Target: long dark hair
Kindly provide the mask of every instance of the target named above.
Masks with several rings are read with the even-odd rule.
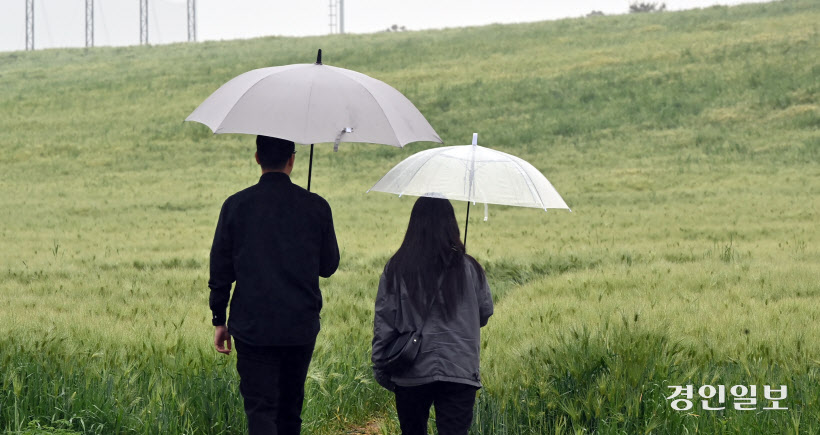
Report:
[[[393,290],[397,292],[399,283],[403,281],[407,288],[410,299],[418,311],[425,310],[441,289],[445,316],[450,317],[455,313],[465,290],[465,256],[477,265],[473,259],[466,255],[452,205],[447,199],[427,197],[420,197],[416,202],[411,213],[407,231],[401,246],[384,268],[389,287],[395,286]],[[483,272],[478,265],[480,278],[483,278]]]

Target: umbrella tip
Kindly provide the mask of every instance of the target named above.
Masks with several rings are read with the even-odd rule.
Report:
[[[317,60],[315,64],[318,65],[322,65],[322,50],[320,49],[318,49]]]
[[[472,144],[473,145],[477,145],[477,141],[478,133],[473,133]]]

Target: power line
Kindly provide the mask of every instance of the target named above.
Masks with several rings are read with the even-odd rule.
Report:
[[[151,8],[152,20],[155,24],[156,35],[157,35],[155,39],[157,43],[161,44],[163,40],[161,32],[161,25],[157,11],[156,2],[155,7]]]
[[[25,50],[30,51],[35,49],[35,4],[36,0],[25,0]],[[95,43],[95,0],[85,0],[85,48],[94,47]],[[140,45],[149,45],[149,9],[148,0],[139,0],[140,12]],[[187,0],[187,13],[188,41],[195,42],[197,38],[196,0]],[[53,44],[45,5],[41,4],[40,18],[45,21],[48,43]],[[99,4],[104,36],[110,42],[107,30],[102,4]],[[153,10],[154,21],[159,22],[156,10]],[[161,41],[161,34],[157,32],[157,34]],[[159,26],[155,31],[160,32]]]
[[[45,0],[41,0],[41,9],[40,7],[42,18],[45,24],[47,41],[49,46],[54,46],[54,39],[51,33],[51,28],[48,17],[47,10],[45,6]]]
[[[102,27],[104,39],[110,46],[111,43],[111,39],[107,29],[106,22],[106,17],[104,12],[103,3],[103,2],[98,3],[101,18],[100,21],[102,23]]]

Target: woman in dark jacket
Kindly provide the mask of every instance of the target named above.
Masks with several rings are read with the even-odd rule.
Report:
[[[465,253],[452,205],[445,199],[422,197],[415,203],[403,243],[386,265],[380,280],[375,306],[374,335],[371,351],[375,377],[379,384],[395,393],[398,417],[403,435],[426,434],[430,405],[435,405],[437,431],[442,435],[467,434],[472,421],[476,390],[481,387],[479,371],[480,328],[486,324],[493,311],[492,297],[482,267],[471,257]],[[421,348],[411,367],[399,373],[389,373],[381,369],[391,343],[398,335],[421,329]]]

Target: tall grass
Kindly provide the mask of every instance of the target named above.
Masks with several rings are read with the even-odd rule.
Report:
[[[241,433],[246,429],[233,358],[214,353],[207,303],[207,257],[219,207],[224,198],[258,179],[250,137],[212,134],[205,127],[181,122],[213,89],[242,72],[264,66],[312,62],[316,48],[323,48],[326,63],[367,73],[396,87],[415,103],[448,145],[464,144],[478,131],[480,144],[518,155],[540,168],[572,207],[572,214],[490,206],[488,222],[473,221],[468,247],[488,271],[497,311],[482,333],[482,377],[473,433],[820,433],[820,336],[818,211],[820,142],[818,5],[811,0],[798,0],[726,8],[392,34],[264,39],[161,46],[0,54],[0,368],[0,430],[22,433]],[[405,148],[343,143],[338,154],[318,145],[312,187],[331,203],[342,254],[341,270],[321,284],[325,300],[320,335],[308,377],[304,419],[306,433],[345,433],[372,423],[387,433],[399,433],[391,395],[372,382],[369,365],[372,309],[379,272],[401,240],[414,199],[363,193],[399,160],[434,144],[412,144]],[[668,385],[788,385],[787,411],[765,411],[761,392],[759,411],[675,411],[670,406]],[[308,165],[299,153],[293,180],[305,186]],[[454,204],[462,222],[465,204]]]

